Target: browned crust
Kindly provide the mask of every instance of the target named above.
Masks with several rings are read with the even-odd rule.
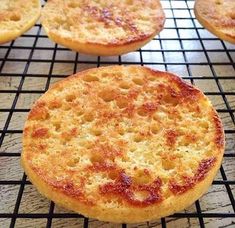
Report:
[[[223,128],[221,120],[218,116],[217,112],[214,109],[212,112],[212,116],[214,123],[216,131],[215,137],[214,141],[218,148],[224,148],[225,139],[224,139],[225,137]]]
[[[36,23],[40,16],[41,10],[40,1],[38,0],[38,10],[32,18],[28,19],[27,23],[20,27],[20,29],[18,28],[14,28],[12,24],[12,26],[13,27],[8,30],[6,29],[1,29],[0,34],[0,44],[6,43],[15,39],[20,36],[31,28]],[[16,18],[17,18],[21,15],[23,17],[25,16],[20,14],[20,8],[22,4],[26,4],[24,3],[26,2],[22,1],[17,4],[19,4],[18,8],[14,8],[13,11],[5,12],[0,12],[0,23],[4,22],[2,21],[10,20],[11,17]],[[16,23],[17,25],[17,22],[13,22]]]
[[[216,158],[214,157],[210,157],[212,158],[205,159],[201,161],[197,170],[193,177],[182,176],[181,178],[183,179],[183,184],[179,184],[173,179],[169,181],[169,189],[176,195],[182,194],[193,188],[199,182],[203,180],[210,170],[211,169],[212,169],[216,162]]]
[[[210,13],[210,17],[206,18],[201,12],[202,8],[209,7],[207,6],[203,6],[206,1],[198,0],[195,2],[194,11],[195,15],[198,21],[209,31],[213,34],[221,39],[229,42],[235,44],[235,32],[234,34],[235,28],[235,19],[226,19],[226,22],[225,20],[223,16],[224,15],[218,15],[218,13],[215,9],[215,3],[211,3],[211,6],[207,9]],[[227,28],[227,30],[226,31],[223,29]]]
[[[123,38],[116,38],[112,40],[107,41],[107,42],[83,41],[69,37],[66,37],[59,33],[56,29],[52,29],[48,28],[45,21],[47,16],[46,14],[42,16],[42,24],[49,38],[55,42],[67,47],[75,51],[93,55],[99,55],[103,56],[118,55],[124,54],[138,49],[143,46],[155,37],[163,28],[165,21],[165,16],[163,10],[160,17],[159,15],[156,19],[156,25],[154,31],[148,32],[143,31],[141,32],[133,25],[128,26],[128,30],[132,31],[132,35],[134,34],[135,36]],[[109,12],[103,13],[105,15],[101,15],[101,18],[96,18],[97,16],[93,11],[95,11],[94,7],[90,7],[89,13],[92,15],[93,12],[93,18],[97,19],[99,22],[103,21],[106,25],[106,17],[116,24],[117,28],[121,28],[126,29],[126,22],[127,24],[132,23],[131,20],[127,23],[126,20],[124,25],[120,22],[113,18],[109,18]],[[161,5],[160,2],[157,2],[158,8],[161,9]],[[108,10],[107,8],[103,10]]]
[[[48,128],[39,128],[34,131],[33,132],[31,136],[33,137],[31,138],[43,138],[47,136],[48,132]]]
[[[135,213],[133,213],[133,210],[122,210],[115,208],[111,211],[114,213],[111,213],[106,211],[102,208],[95,206],[87,205],[81,202],[81,200],[71,196],[70,194],[65,194],[65,191],[57,188],[52,185],[49,185],[34,172],[30,168],[27,163],[22,160],[22,164],[26,173],[31,181],[37,188],[41,194],[52,200],[59,205],[71,210],[75,211],[91,218],[95,218],[104,221],[119,223],[133,223],[142,222],[167,216],[176,212],[184,209],[189,206],[206,192],[211,184],[221,164],[222,160],[222,155],[216,162],[214,166],[207,174],[204,180],[197,184],[197,191],[195,191],[195,188],[191,189],[186,192],[181,194],[176,197],[172,198],[172,197],[160,204],[156,207],[140,208],[135,208]],[[161,208],[161,210],[157,210],[157,208]]]
[[[220,165],[222,160],[225,142],[222,124],[215,110],[212,108],[212,116],[216,133],[214,141],[216,146],[217,153],[207,161],[202,161],[202,165],[197,169],[204,175],[198,174],[187,180],[191,183],[182,187],[175,182],[172,182],[172,186],[179,189],[180,193],[167,199],[162,199],[161,193],[158,189],[158,195],[152,198],[147,200],[147,206],[140,201],[133,201],[132,197],[132,193],[127,191],[126,195],[121,194],[120,196],[126,198],[126,202],[131,204],[136,213],[130,213],[124,209],[114,209],[112,214],[94,203],[94,201],[87,200],[82,191],[82,179],[81,186],[76,186],[68,180],[61,182],[57,182],[46,178],[46,174],[42,170],[35,169],[28,160],[26,148],[24,148],[22,156],[22,164],[32,183],[36,185],[40,192],[57,203],[61,204],[67,208],[74,210],[85,215],[103,220],[118,222],[137,222],[144,221],[168,215],[184,208],[189,205],[201,196],[207,189],[211,183]],[[148,68],[141,68],[155,77],[168,78],[169,81],[176,83],[177,87],[181,89],[181,93],[175,91],[171,91],[171,95],[187,105],[199,98],[204,96],[200,91],[193,86],[186,83],[176,76],[170,73],[152,70]],[[97,142],[94,146],[94,150],[100,150],[104,151],[105,157],[112,158],[118,156],[123,156],[122,148],[121,150],[113,148],[108,145],[103,147]],[[116,167],[107,163],[101,164],[98,162],[91,166],[87,167],[90,171],[99,172],[104,172],[108,170],[115,171],[119,174],[123,172]],[[88,72],[94,72],[98,69],[91,69],[69,77],[53,85],[51,90],[60,89],[77,78],[82,76]],[[36,137],[45,136],[48,132],[40,126],[32,132]],[[107,187],[108,185],[101,187],[101,192],[105,194],[115,194],[111,191],[116,189],[116,187],[111,185]],[[177,133],[170,131],[166,133],[169,137],[169,146],[174,146],[174,141],[177,136]],[[39,109],[45,108],[45,104],[39,100],[34,106],[31,112],[37,114]],[[122,183],[122,181],[117,183],[117,189],[122,190],[131,186],[131,183]],[[149,103],[145,108],[151,113],[156,107]],[[151,192],[156,188],[143,185],[139,189],[146,189]],[[29,129],[25,127],[24,131],[23,146],[25,138],[28,136]],[[162,210],[156,214],[156,207],[161,206]],[[118,70],[119,66],[113,66],[112,71]],[[35,119],[34,115],[29,114],[29,119]],[[77,130],[71,130],[70,134],[76,134]],[[124,143],[120,141],[120,149]],[[70,152],[65,152],[67,157]],[[141,67],[132,67],[139,69]],[[159,188],[160,184],[155,186]],[[131,188],[139,188],[134,186]],[[46,94],[51,92],[49,90]]]

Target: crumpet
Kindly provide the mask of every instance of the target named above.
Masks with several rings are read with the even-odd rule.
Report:
[[[40,8],[41,10],[40,0],[1,0],[0,3],[0,44],[8,42],[15,39],[20,36],[34,25],[38,19],[40,15]]]
[[[42,12],[42,24],[49,38],[55,42],[69,48],[79,52],[96,55],[118,55],[136,50],[141,47],[152,39],[162,30],[165,18],[160,2],[157,0],[148,0],[144,1],[140,0],[122,0],[118,1],[114,0],[95,0],[91,1],[85,0],[69,0],[65,1],[61,0],[49,0],[46,4]]]
[[[223,40],[233,43],[235,43],[235,1],[233,0],[196,0],[194,8],[195,15],[197,19],[205,28],[218,37]]]
[[[112,66],[84,71],[69,77],[53,85],[33,106],[24,127],[23,142],[22,164],[26,173],[31,181],[41,193],[56,203],[86,216],[102,220],[120,223],[132,223],[150,220],[166,216],[183,209],[190,205],[208,190],[221,164],[225,144],[223,128],[220,119],[206,96],[194,86],[187,84],[178,77],[170,73],[150,70],[149,68],[133,66]]]

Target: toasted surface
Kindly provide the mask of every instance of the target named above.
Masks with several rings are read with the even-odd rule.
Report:
[[[196,88],[183,82],[179,77],[166,72],[154,71],[148,68],[133,66],[111,66],[81,72],[55,84],[35,103],[30,112],[24,127],[22,163],[27,175],[40,192],[58,204],[87,216],[111,222],[139,222],[162,217],[183,209],[190,205],[208,189],[220,166],[224,150],[224,134],[221,122],[216,112],[207,98]]]
[[[40,8],[41,10],[40,1],[38,0],[1,0],[0,7],[0,44],[3,43],[8,42],[15,39],[21,35],[33,26],[36,22],[40,15]]]
[[[74,0],[62,1],[64,0],[49,0],[42,11],[42,24],[47,34],[52,40],[73,50],[89,54],[100,55],[117,55],[136,50],[148,42],[158,33],[162,30],[165,18],[160,2],[157,0],[134,0],[123,0],[119,1],[113,0],[93,0],[95,1],[82,0],[78,1]]]
[[[196,0],[194,8],[195,15],[198,20],[205,28],[218,37],[223,40],[233,43],[235,43],[235,1],[233,0]]]

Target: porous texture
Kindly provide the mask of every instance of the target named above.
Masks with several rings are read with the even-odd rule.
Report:
[[[35,24],[40,15],[40,8],[41,10],[40,1],[38,0],[1,0],[0,3],[0,44],[13,40],[20,36],[29,29]]]
[[[55,84],[35,103],[30,112],[24,127],[22,163],[27,175],[40,192],[58,204],[87,216],[102,220],[120,223],[125,222],[129,223],[150,220],[169,215],[190,205],[207,190],[220,166],[224,150],[224,135],[221,122],[210,102],[198,89],[182,81],[179,77],[166,72],[154,71],[148,68],[133,66],[112,66],[88,70],[69,77]]]
[[[205,28],[218,37],[223,40],[233,43],[235,43],[235,1],[233,0],[196,0],[194,8],[195,15],[198,20]]]
[[[162,30],[165,18],[160,2],[157,0],[122,0],[118,1],[114,0],[79,0],[69,0],[65,1],[61,0],[50,0],[45,6],[42,12],[42,24],[50,39],[57,43],[79,52],[96,55],[118,55],[132,51],[139,48],[148,42],[157,34]]]

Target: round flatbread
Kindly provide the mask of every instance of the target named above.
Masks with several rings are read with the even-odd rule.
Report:
[[[70,0],[66,1],[60,0],[50,0],[45,6],[42,12],[42,24],[50,39],[59,44],[79,52],[96,55],[118,55],[136,50],[151,40],[162,30],[165,18],[160,2],[157,0],[149,0],[145,1],[139,0],[123,0],[119,1],[113,0],[96,0],[92,1],[84,0]]]
[[[34,25],[38,19],[40,15],[40,11],[41,7],[40,2],[39,0],[1,0],[0,3],[0,44],[8,42],[15,39],[20,36]]]
[[[216,112],[207,98],[201,91],[191,85],[187,84],[178,77],[168,72],[155,71],[145,67],[129,66],[112,66],[84,71],[69,77],[53,85],[33,106],[24,127],[23,142],[22,164],[28,177],[41,193],[56,203],[86,216],[102,220],[120,223],[134,223],[163,217],[183,209],[191,204],[207,191],[220,166],[224,150],[224,134],[221,122]]]
[[[208,30],[216,36],[223,40],[233,43],[235,43],[235,1],[233,0],[196,0],[194,8],[195,15],[198,21]]]

